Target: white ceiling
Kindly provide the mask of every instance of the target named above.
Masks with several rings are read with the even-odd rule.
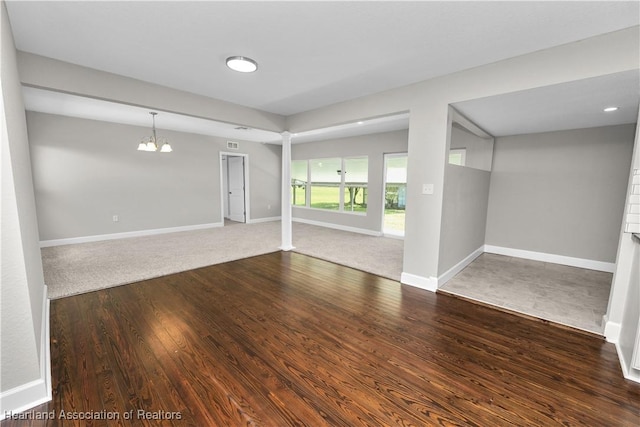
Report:
[[[511,135],[605,126],[636,122],[638,117],[638,107],[640,100],[640,70],[631,71],[561,84],[457,103],[452,106],[488,133],[496,137]],[[617,106],[619,110],[612,112],[603,112],[604,107]]]
[[[429,1],[278,2],[212,1],[42,2],[6,1],[17,49],[271,112],[288,115],[446,74],[640,24],[640,2],[592,1],[433,2]],[[249,56],[259,62],[258,72],[250,74],[235,73],[226,68],[223,59],[233,55]],[[192,132],[201,133],[215,125],[188,117]],[[553,102],[553,94],[542,94],[545,100],[538,102],[534,92],[522,99],[534,104]],[[171,114],[163,113],[158,119],[158,127],[167,125]],[[397,128],[406,117],[388,123],[389,129]],[[605,99],[607,94],[594,91],[593,104],[600,95]],[[558,90],[555,98],[569,95],[563,90]],[[244,137],[233,134],[230,138],[250,140],[245,133]],[[149,118],[146,109],[137,124]],[[358,128],[362,130],[367,126],[352,124],[348,129]],[[502,116],[500,109],[488,119]],[[603,85],[600,90],[609,90],[611,86]],[[511,114],[522,109],[512,107]],[[264,136],[255,136],[265,143]]]

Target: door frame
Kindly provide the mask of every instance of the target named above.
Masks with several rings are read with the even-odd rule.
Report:
[[[385,217],[386,196],[387,174],[387,169],[388,159],[393,158],[404,157],[408,157],[408,152],[396,152],[394,153],[383,153],[383,171],[382,176],[383,180],[382,187],[382,208],[380,230],[383,236],[388,237],[400,239],[404,239],[406,227],[403,231],[402,235],[384,233]],[[405,210],[406,213],[406,207]]]
[[[223,167],[223,162],[226,162],[226,157],[223,161],[223,156],[232,157],[244,157],[244,166],[243,170],[244,174],[244,195],[245,217],[245,223],[250,223],[250,200],[249,161],[249,155],[244,153],[220,151],[219,156],[220,182],[220,209],[222,226],[224,226],[225,214],[224,209],[225,203],[223,198],[228,196],[228,176],[226,180],[222,172],[229,169]],[[227,183],[226,188],[225,187],[225,182]]]

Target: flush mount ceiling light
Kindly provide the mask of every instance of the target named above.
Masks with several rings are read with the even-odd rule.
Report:
[[[241,56],[233,56],[226,59],[226,65],[231,69],[235,71],[246,73],[250,73],[256,71],[258,67],[257,62],[250,58]]]
[[[611,106],[603,109],[604,112],[613,112],[618,110],[620,108],[616,106]]]
[[[155,121],[155,116],[159,113],[153,112],[149,112],[152,116],[152,135],[149,137],[143,139],[139,144],[137,150],[140,151],[158,151],[158,145],[161,144],[160,152],[171,152],[172,148],[166,138],[157,138],[156,134]]]

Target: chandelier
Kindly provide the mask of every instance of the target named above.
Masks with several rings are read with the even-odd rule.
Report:
[[[137,150],[140,151],[158,151],[158,145],[161,145],[160,152],[171,152],[172,150],[171,146],[166,138],[157,138],[156,134],[155,121],[155,116],[159,113],[153,112],[149,112],[152,116],[152,136],[144,138],[139,144]]]

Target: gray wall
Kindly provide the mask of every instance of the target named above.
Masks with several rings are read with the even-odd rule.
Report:
[[[472,168],[447,164],[445,171],[442,222],[438,276],[444,273],[478,249],[484,245],[490,180],[491,172]]]
[[[382,216],[384,165],[384,153],[399,153],[407,151],[408,131],[395,131],[340,139],[305,143],[292,145],[292,160],[303,160],[334,157],[367,156],[369,161],[368,170],[369,175],[368,190],[368,203],[366,216],[313,209],[293,207],[292,212],[293,218],[303,219],[380,232],[382,223]]]
[[[38,233],[25,117],[17,66],[16,52],[4,1],[0,5],[1,35],[0,79],[2,87],[2,133],[0,137],[2,144],[2,158],[1,251],[0,322],[0,394],[42,378],[40,370],[41,358],[47,357],[40,343],[48,339],[42,327],[44,306],[45,290],[38,238]],[[17,408],[5,407],[3,409],[12,410]]]
[[[487,138],[477,135],[455,121],[463,118],[452,108],[449,115],[450,131],[448,145],[452,148],[467,148],[466,167],[446,163],[443,190],[443,206],[440,236],[440,252],[438,270],[438,277],[442,276],[447,271],[484,245],[493,149],[494,138]],[[464,121],[470,129],[481,132],[475,124],[464,117]]]
[[[250,205],[250,217],[251,221],[267,218],[280,217],[281,213],[281,197],[282,147],[278,145],[255,143],[240,143],[240,153],[245,153],[249,155]]]
[[[40,235],[40,240],[49,240],[214,223],[221,223],[220,170],[219,151],[226,151],[226,140],[222,138],[162,130],[158,129],[158,135],[167,137],[175,150],[170,153],[136,151],[138,140],[150,134],[150,128],[132,126],[39,113],[29,112],[27,116]],[[249,153],[250,191],[250,217],[254,219],[279,216],[281,151],[279,146],[242,142],[240,153]],[[111,221],[114,214],[119,216],[118,222]]]
[[[605,262],[615,262],[618,241],[623,213],[634,139],[635,124],[496,138],[487,219],[486,244]]]

